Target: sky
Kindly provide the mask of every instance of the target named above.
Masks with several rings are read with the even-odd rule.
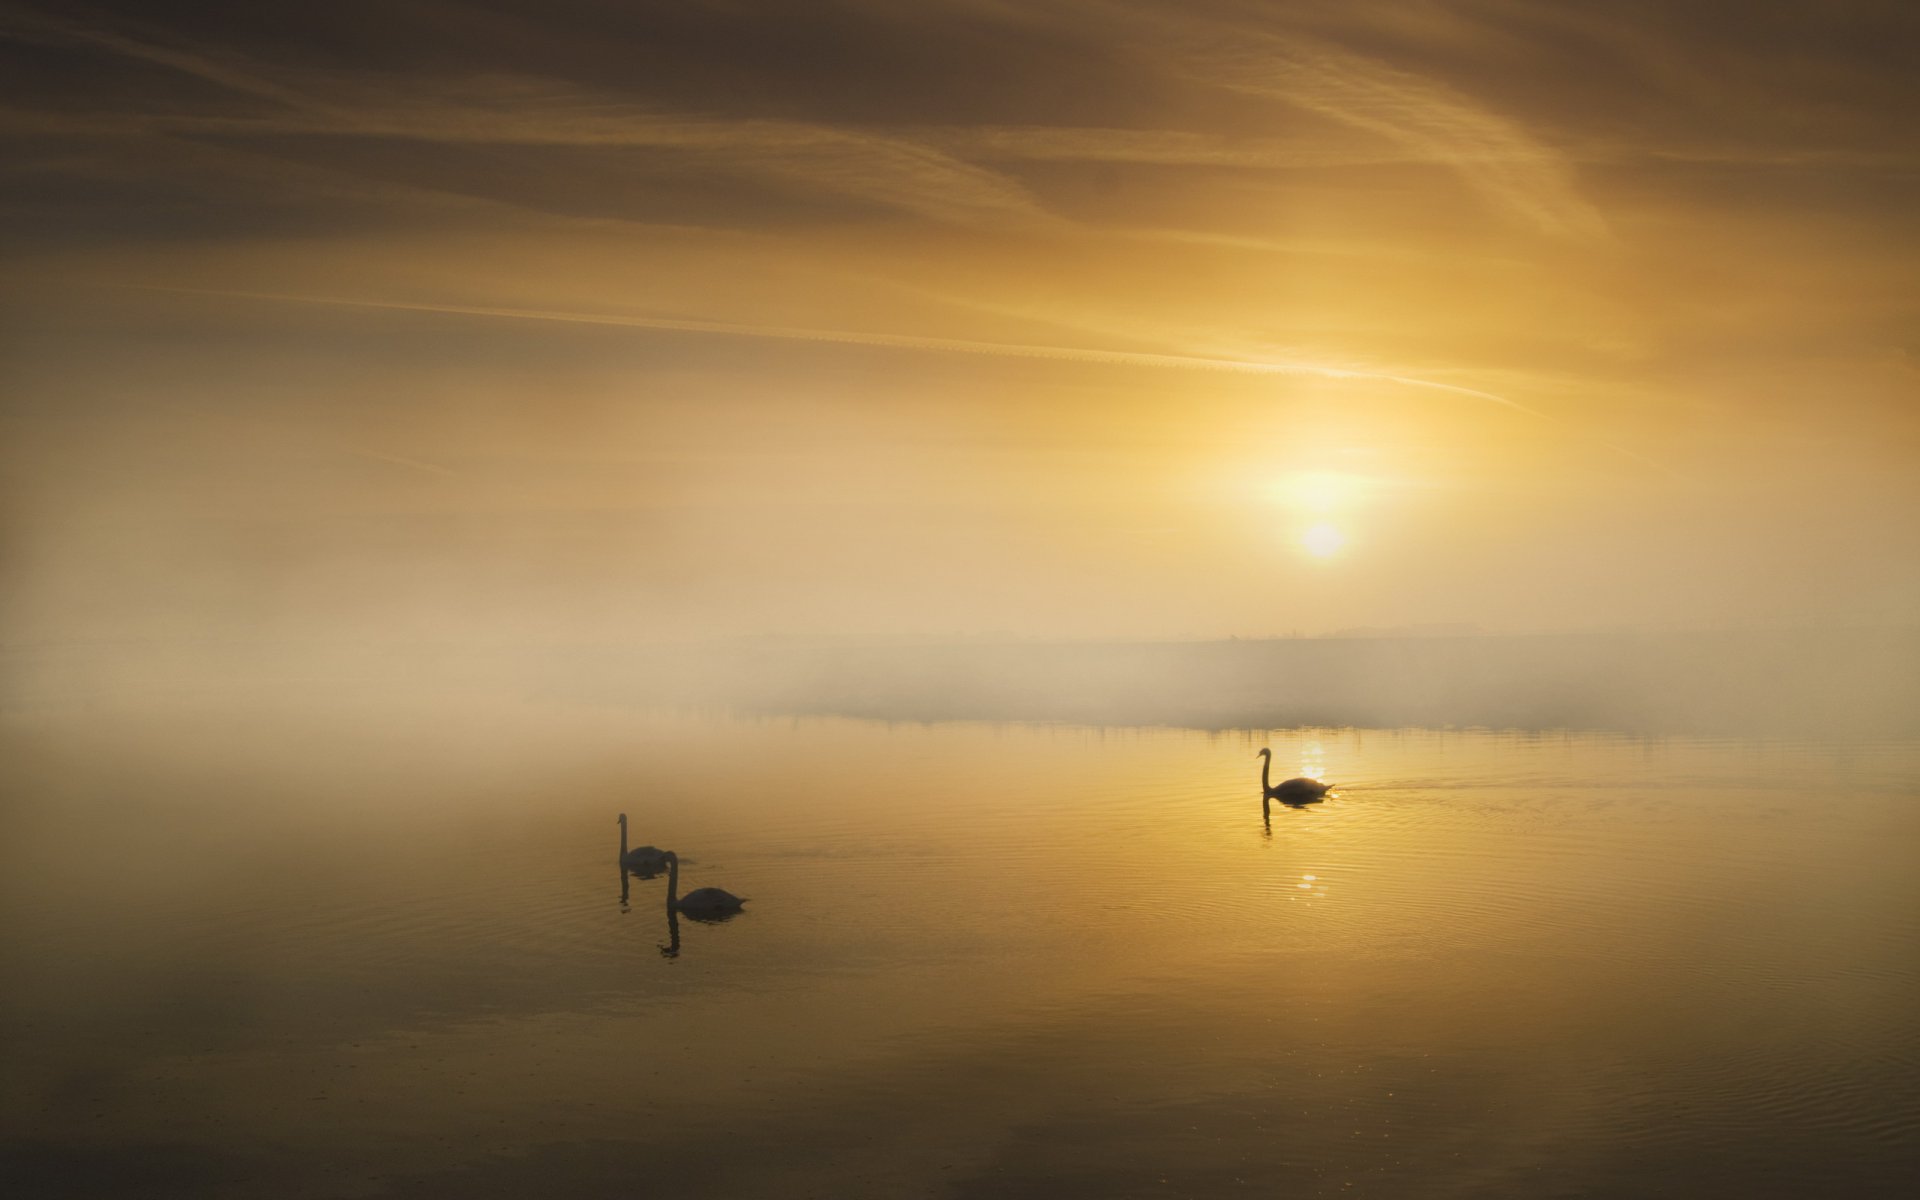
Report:
[[[0,644],[223,638],[565,645],[780,636],[1194,638],[1467,627],[1498,631],[1909,624],[1920,607],[1920,152],[1916,9],[1890,3],[1164,3],[1097,0],[729,3],[28,4],[0,1]]]

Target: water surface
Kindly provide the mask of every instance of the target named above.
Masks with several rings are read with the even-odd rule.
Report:
[[[6,729],[4,1171],[42,1196],[611,1196],[657,1191],[723,1196],[1702,1195],[1888,1195],[1920,1165],[1919,749],[1910,744],[1295,730],[1262,734],[676,716],[515,705],[323,712],[205,705],[151,713],[11,714]],[[622,904],[614,816],[624,810],[639,841],[680,851],[686,888],[714,883],[751,898],[744,915],[721,925],[684,922],[671,958],[662,880],[633,880]],[[1273,746],[1277,776],[1311,773],[1342,785],[1327,803],[1260,816],[1254,749]]]

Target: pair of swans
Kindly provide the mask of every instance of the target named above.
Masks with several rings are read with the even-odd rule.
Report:
[[[1295,807],[1322,801],[1334,785],[1303,777],[1290,778],[1276,785],[1270,782],[1271,750],[1263,747],[1257,754],[1262,760],[1261,774],[1263,817],[1270,816],[1270,803],[1275,800]]]
[[[664,870],[668,877],[667,906],[670,919],[683,914],[692,919],[706,921],[724,920],[740,912],[747,899],[715,887],[698,888],[681,897],[678,893],[678,854],[651,846],[628,848],[628,816],[623,813],[618,816],[621,838],[619,864],[623,873],[623,899],[625,894],[626,873],[631,872],[645,879],[653,878]]]

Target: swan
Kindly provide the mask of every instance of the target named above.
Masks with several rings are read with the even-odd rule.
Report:
[[[1317,802],[1323,799],[1333,786],[1310,778],[1300,777],[1290,778],[1277,785],[1270,783],[1271,749],[1263,748],[1257,753],[1263,760],[1261,779],[1263,798],[1263,811],[1267,810],[1267,802],[1276,799],[1291,806]]]
[[[661,852],[668,872],[667,907],[670,920],[676,914],[703,921],[722,921],[739,913],[747,900],[719,888],[707,887],[696,889],[683,896],[677,895],[677,883],[679,859],[674,851]]]
[[[668,881],[666,911],[670,942],[658,946],[661,956],[671,959],[678,958],[681,948],[679,917],[683,915],[704,923],[720,923],[738,915],[746,901],[721,889],[709,887],[697,889],[682,897],[677,892],[679,858],[673,851],[662,852],[667,865]]]
[[[666,853],[653,846],[642,846],[628,849],[628,814],[620,813],[617,822],[620,827],[620,843],[619,864],[624,868],[635,872],[645,878],[651,878],[659,874],[666,867]]]

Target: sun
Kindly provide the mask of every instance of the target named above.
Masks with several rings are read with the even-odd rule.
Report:
[[[1299,546],[1313,559],[1327,560],[1348,551],[1348,529],[1384,487],[1384,481],[1376,477],[1329,470],[1302,470],[1269,477],[1264,487],[1271,502],[1289,511],[1289,524],[1296,532]]]
[[[1342,532],[1330,523],[1319,522],[1306,529],[1301,536],[1301,543],[1311,555],[1317,558],[1328,558],[1339,552],[1345,544],[1346,538]]]

